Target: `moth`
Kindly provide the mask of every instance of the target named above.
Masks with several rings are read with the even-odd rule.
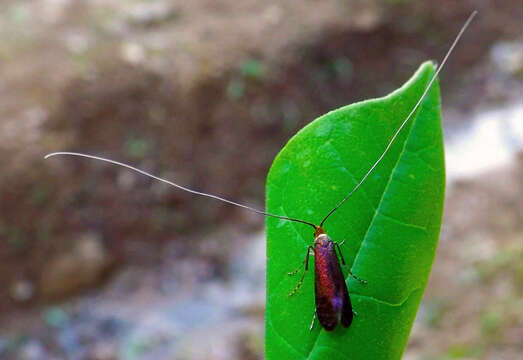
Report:
[[[419,107],[442,69],[457,43],[477,12],[475,10],[469,17],[459,32],[436,71],[428,83],[424,91],[413,108],[392,136],[381,154],[353,189],[329,211],[318,225],[304,220],[270,213],[211,194],[193,190],[121,162],[97,156],[73,152],[56,152],[45,155],[45,159],[60,155],[76,156],[101,161],[126,168],[190,193],[221,201],[261,215],[303,224],[310,226],[314,229],[314,245],[308,247],[303,264],[288,275],[294,275],[303,267],[303,272],[300,279],[295,288],[289,295],[290,296],[296,293],[303,282],[305,274],[308,269],[309,257],[312,252],[315,256],[314,266],[315,272],[315,309],[312,323],[310,329],[312,330],[316,317],[325,331],[333,331],[339,324],[346,329],[350,326],[356,313],[353,309],[341,266],[345,264],[340,245],[329,237],[323,227],[327,219],[350,198],[365,181],[385,156],[401,131]],[[367,282],[360,279],[347,269],[348,274],[363,283]]]
[[[338,253],[342,264],[346,265],[341,251],[340,244],[332,241],[321,226],[316,226],[314,236],[314,246],[309,246],[304,260],[305,268],[296,288],[288,295],[291,296],[298,290],[302,283],[304,278],[305,272],[308,268],[309,256],[312,250],[315,256],[315,310],[310,328],[312,330],[316,316],[323,328],[327,331],[333,330],[337,325],[339,321],[343,327],[347,328],[351,325],[353,318],[355,312],[352,307],[349,294],[340,264],[338,260]],[[348,269],[348,274],[365,285],[367,282],[357,277]],[[289,273],[289,275],[293,275],[301,269],[301,265],[296,271]]]

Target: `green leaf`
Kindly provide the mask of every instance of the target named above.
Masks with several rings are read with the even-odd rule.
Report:
[[[348,329],[339,326],[332,332],[324,331],[317,321],[313,330],[308,331],[314,310],[314,278],[313,255],[302,286],[295,295],[288,297],[301,275],[291,276],[287,274],[302,264],[308,246],[313,244],[313,228],[306,225],[272,218],[267,218],[267,295],[266,318],[266,359],[400,359],[426,285],[435,254],[442,216],[445,180],[443,146],[440,113],[439,85],[435,82],[418,110],[404,128],[383,160],[356,193],[325,222],[324,228],[334,242],[346,241],[342,248],[344,258],[352,272],[369,283],[364,285],[351,278],[346,279],[353,306],[358,315]],[[434,72],[433,64],[426,61],[404,86],[385,97],[356,103],[328,113],[309,124],[293,137],[275,159],[267,179],[267,210],[272,213],[298,218],[317,224],[360,180],[384,150],[394,133],[419,99]]]

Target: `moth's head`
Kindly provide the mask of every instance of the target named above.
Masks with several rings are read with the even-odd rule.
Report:
[[[315,226],[315,230],[314,235],[315,238],[322,234],[326,234],[325,230],[320,226]]]

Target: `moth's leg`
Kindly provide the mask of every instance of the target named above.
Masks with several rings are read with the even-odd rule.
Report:
[[[339,242],[339,246],[341,246],[345,243],[346,239],[344,239],[340,244]]]
[[[355,316],[358,316],[358,314],[354,309],[353,307],[352,310],[352,311]]]
[[[355,275],[348,269],[347,270],[349,275],[351,276],[358,281],[363,284],[367,284],[368,282],[365,280],[359,278]]]
[[[304,270],[301,276],[299,281],[296,286],[294,290],[293,290],[289,293],[289,297],[295,294],[301,286],[303,282],[304,277],[308,268],[309,257],[311,250],[312,250],[314,254],[314,247],[310,245],[307,249],[307,251],[304,262]],[[289,275],[294,275],[301,268],[301,264],[297,271],[293,273],[289,273]]]
[[[343,257],[340,247],[340,244],[339,244],[335,242],[334,243],[338,251],[338,253],[341,259],[342,264],[345,265],[346,265],[346,264]],[[345,240],[342,242],[343,243]]]
[[[316,310],[315,308],[313,315],[313,318],[309,329],[311,332],[313,328],[315,323],[316,315]]]
[[[296,270],[293,271],[288,273],[289,276],[293,276],[297,274],[304,264],[307,271],[307,266],[309,254],[311,249],[314,251],[314,249],[312,246],[308,246],[307,251],[307,252],[306,256],[304,260],[299,266]]]
[[[306,260],[305,260],[301,263],[300,264],[297,269],[293,271],[288,273],[289,276],[293,276],[297,274],[302,268],[303,267]],[[309,249],[306,250],[309,252]]]
[[[359,278],[351,272],[351,270],[347,267],[348,274],[358,281],[363,284],[367,284],[367,281],[363,280]],[[334,243],[338,251],[341,261],[343,265],[346,265],[340,248],[340,244],[339,244],[335,242]],[[342,242],[343,243],[345,240]]]

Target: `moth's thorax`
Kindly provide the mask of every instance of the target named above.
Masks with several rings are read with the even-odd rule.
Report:
[[[316,248],[318,246],[321,247],[326,247],[332,242],[330,238],[326,235],[328,234],[321,234],[317,236],[316,237],[314,243]]]

